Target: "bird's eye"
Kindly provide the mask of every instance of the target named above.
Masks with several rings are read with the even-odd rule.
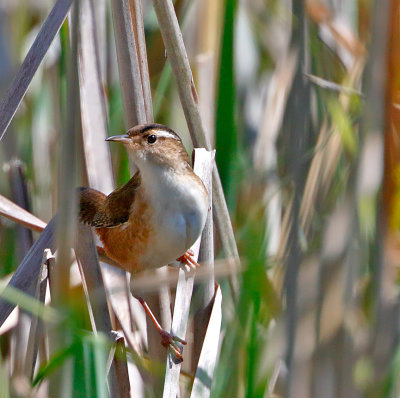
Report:
[[[147,141],[150,145],[151,144],[155,143],[157,139],[156,135],[149,135],[147,139]]]

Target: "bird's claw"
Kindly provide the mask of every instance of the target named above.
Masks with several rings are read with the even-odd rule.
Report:
[[[179,364],[183,361],[182,352],[182,347],[177,343],[181,343],[182,345],[186,345],[187,343],[186,341],[162,329],[160,332],[161,338],[161,344],[165,347],[170,349],[173,353]]]
[[[191,269],[193,270],[197,269],[200,265],[194,260],[194,253],[192,250],[188,250],[181,256],[176,260],[186,265]]]

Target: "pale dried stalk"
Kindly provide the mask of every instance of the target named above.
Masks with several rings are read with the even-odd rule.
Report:
[[[218,355],[219,339],[222,317],[222,294],[219,285],[217,285],[215,291],[215,298],[213,298],[211,315],[207,327],[206,333],[202,347],[190,398],[206,398],[210,396],[215,367]]]
[[[9,219],[34,231],[41,232],[46,227],[46,223],[41,220],[24,209],[14,203],[8,199],[1,195],[0,196],[0,214]]]
[[[81,0],[80,37],[79,56],[80,60],[79,65],[81,109],[83,146],[85,154],[85,162],[87,170],[88,180],[90,186],[107,194],[111,192],[114,186],[112,172],[111,160],[109,147],[105,140],[107,136],[106,100],[103,89],[100,66],[101,62],[99,56],[98,39],[96,32],[97,21],[95,19],[95,9],[91,0]]]
[[[199,110],[202,120],[204,120],[205,130],[208,135],[211,144],[215,143],[215,73],[215,58],[213,53],[207,53],[205,54],[201,54],[196,57],[196,68],[197,76],[196,80],[198,89]]]
[[[153,292],[157,290],[160,284],[162,284],[172,289],[177,283],[179,279],[178,273],[172,272],[168,272],[164,277],[163,273],[161,280],[159,273],[154,270],[149,270],[137,274],[134,279],[131,279],[131,288],[138,296],[148,292]],[[221,259],[219,260],[215,260],[214,265],[214,270],[211,271],[205,264],[200,263],[200,267],[196,270],[196,281],[207,281],[214,274],[214,278],[225,278],[234,273],[236,274],[240,272],[239,268],[232,270],[231,265],[232,259]],[[118,283],[116,282],[111,285],[111,293],[116,293],[119,289]],[[242,261],[243,269],[246,265],[246,263]]]
[[[202,233],[202,242],[199,255],[199,262],[203,264],[201,269],[209,274],[207,279],[196,284],[195,289],[196,295],[199,299],[199,304],[194,317],[194,349],[192,361],[194,368],[196,368],[202,347],[212,309],[212,304],[215,294],[214,259],[214,247],[213,224],[212,201],[212,175],[210,172],[203,180],[208,193],[209,209],[206,223]],[[207,153],[210,157],[210,163],[214,163],[215,151]]]

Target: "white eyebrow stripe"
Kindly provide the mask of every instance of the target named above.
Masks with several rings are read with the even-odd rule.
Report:
[[[177,137],[173,134],[172,134],[167,131],[159,129],[153,129],[152,131],[158,135],[160,137],[172,138],[176,140],[177,140]]]

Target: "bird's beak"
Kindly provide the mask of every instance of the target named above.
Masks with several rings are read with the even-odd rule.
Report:
[[[127,134],[123,134],[121,135],[112,136],[107,138],[106,137],[106,141],[112,141],[116,142],[129,143],[130,141],[129,135]]]

